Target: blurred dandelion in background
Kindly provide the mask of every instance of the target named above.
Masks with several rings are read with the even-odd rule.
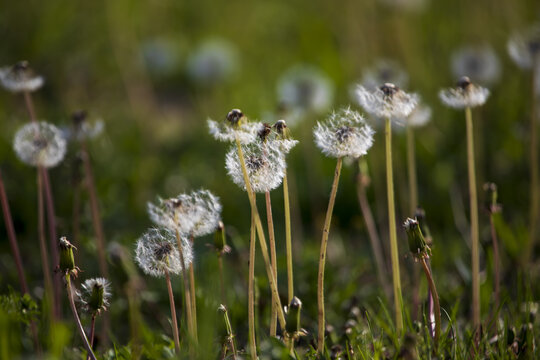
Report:
[[[32,166],[41,166],[47,168],[53,167],[59,164],[64,158],[66,151],[66,141],[60,129],[50,123],[42,122],[29,123],[20,128],[15,135],[13,145],[17,157],[23,162]]]
[[[523,69],[532,69],[535,64],[540,53],[540,24],[535,24],[529,28],[520,32],[515,32],[510,38],[507,43],[507,49],[510,56],[517,66]]]
[[[500,62],[494,50],[488,45],[482,45],[480,46],[467,46],[459,49],[453,53],[451,60],[451,67],[453,75],[457,78],[463,76],[467,76],[474,82],[489,85],[495,83],[500,77]]]
[[[483,105],[486,101],[490,93],[488,89],[472,83],[470,79],[466,76],[463,76],[458,82],[455,87],[440,90],[439,95],[440,99],[446,106],[457,109],[471,108]]]
[[[34,72],[27,61],[21,61],[14,65],[0,68],[0,82],[5,89],[14,93],[23,92],[33,92],[41,88],[44,84],[44,78]]]
[[[182,52],[180,44],[180,40],[173,37],[164,37],[151,38],[143,42],[140,47],[140,51],[148,70],[152,75],[161,76],[167,76],[172,74],[181,68],[182,56]]]
[[[394,84],[400,88],[407,88],[409,77],[406,71],[396,61],[389,59],[381,59],[376,61],[374,65],[364,70],[362,74],[361,84],[370,91],[374,91],[383,84],[388,83]]]
[[[238,72],[239,64],[239,58],[236,47],[230,42],[224,39],[216,39],[207,39],[197,46],[189,55],[187,59],[187,72],[189,77],[198,84],[205,86],[209,86],[221,83],[229,80]]]

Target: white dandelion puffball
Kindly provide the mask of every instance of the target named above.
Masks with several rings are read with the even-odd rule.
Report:
[[[483,105],[487,100],[490,93],[488,89],[477,85],[473,84],[468,77],[464,76],[458,82],[456,87],[439,90],[439,97],[446,106],[457,109],[463,109],[469,107],[475,107]]]
[[[319,69],[313,66],[305,65],[296,65],[287,70],[279,79],[276,88],[279,103],[289,110],[299,110],[303,112],[312,112],[319,113],[328,109],[332,105],[334,94],[334,88],[330,79]]]
[[[25,163],[34,166],[40,166],[48,168],[58,165],[64,158],[66,151],[66,141],[61,132],[56,126],[46,122],[32,122],[19,129],[15,135],[13,145],[15,152],[19,159]]]
[[[105,278],[92,278],[86,280],[82,285],[82,291],[77,292],[78,298],[82,306],[83,310],[91,314],[100,313],[109,307],[111,295],[111,283]]]
[[[203,236],[214,232],[218,226],[221,219],[222,206],[219,200],[219,198],[207,190],[201,189],[190,194],[193,216],[193,226],[190,234],[195,237]]]
[[[512,35],[507,44],[507,49],[510,56],[515,63],[522,69],[532,69],[536,58],[540,56],[540,24],[537,24],[522,32],[518,32]]]
[[[366,123],[364,118],[359,113],[348,108],[345,108],[331,114],[328,119],[323,122],[318,122],[313,131],[316,145],[325,155],[337,158],[346,157],[357,158],[366,154],[369,149],[373,144],[373,140],[374,130]]]
[[[273,190],[281,184],[285,172],[286,166],[285,157],[280,148],[278,142],[260,142],[259,141],[242,146],[243,155],[247,173],[253,191],[260,193]],[[226,168],[229,175],[235,184],[245,190],[245,183],[242,168],[236,147],[232,147],[226,155]]]
[[[181,233],[188,233],[192,227],[192,224],[188,218],[182,218],[181,220],[177,214],[177,208],[181,207],[181,202],[176,198],[163,199],[158,197],[157,202],[155,203],[147,202],[147,211],[150,219],[155,225],[175,231],[177,230]]]
[[[180,274],[183,269],[188,268],[193,260],[193,251],[190,241],[183,236],[181,237],[182,253],[184,264],[182,264],[180,253],[177,247],[176,234],[174,231],[163,228],[159,229],[153,228],[148,230],[145,234],[137,240],[135,252],[135,259],[140,268],[147,274],[152,276],[159,277],[164,276],[166,272],[174,274]]]
[[[237,138],[241,144],[247,144],[256,140],[257,136],[257,132],[261,124],[257,122],[242,122],[236,125],[232,125],[226,122],[219,122],[209,119],[208,120],[209,133],[217,140],[224,142],[234,142]]]
[[[357,99],[360,106],[363,107],[365,111],[375,116],[383,118],[405,118],[413,111],[419,101],[419,96],[413,93],[409,94],[390,83],[386,83],[373,91],[370,91],[364,87],[359,85],[356,90]]]
[[[44,82],[43,77],[35,74],[26,61],[22,61],[12,66],[0,68],[0,82],[5,89],[14,93],[25,92],[34,92],[43,86]]]
[[[362,85],[371,91],[376,90],[381,84],[390,83],[394,84],[400,88],[406,88],[408,81],[408,75],[397,62],[387,59],[379,59],[372,67],[365,69],[362,73]]]
[[[453,53],[451,60],[451,65],[452,71],[455,77],[458,78],[465,75],[470,77],[472,81],[487,84],[491,84],[498,80],[500,76],[500,65],[498,57],[492,48],[486,44],[482,46],[470,46],[464,47]]]

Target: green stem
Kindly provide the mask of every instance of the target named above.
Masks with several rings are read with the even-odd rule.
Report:
[[[179,354],[180,352],[180,346],[178,326],[173,293],[172,288],[171,281],[169,273],[167,269],[165,269],[165,277],[167,285],[169,299],[171,312],[172,322],[173,337],[175,345],[176,353]]]
[[[278,313],[278,320],[282,329],[285,329],[285,323],[286,323],[280,299],[276,281],[270,263],[264,232],[258,211],[256,203],[255,195],[252,189],[250,182],[240,141],[236,139],[237,150],[243,174],[246,190],[254,218],[256,229],[267,274],[269,281],[272,297],[272,301],[275,302]]]
[[[177,245],[179,252],[182,266],[182,270],[184,293],[185,301],[186,315],[187,329],[189,334],[190,340],[194,340],[193,333],[193,322],[191,301],[189,279],[185,266],[185,264],[182,247],[182,242],[180,234],[178,229],[176,229],[176,235]]]
[[[226,305],[227,304],[225,292],[224,276],[223,271],[224,273],[223,266],[223,258],[222,254],[218,254],[218,265],[220,277],[220,290],[221,300],[222,304]]]
[[[414,130],[412,126],[407,125],[407,165],[408,169],[409,191],[409,206],[410,216],[413,216],[418,206],[418,189],[416,171],[415,144]]]
[[[88,356],[93,360],[97,360],[95,355],[90,345],[82,326],[80,319],[78,315],[73,296],[74,291],[72,291],[70,274],[68,272],[65,276],[66,283],[66,287],[69,303],[74,317],[76,322],[77,329],[83,341],[83,343],[88,353]]]
[[[399,334],[403,329],[403,321],[401,307],[402,298],[400,277],[399,260],[397,238],[395,215],[394,190],[393,179],[392,150],[392,138],[391,121],[388,117],[385,124],[386,160],[387,186],[389,226],[389,231],[391,254],[393,285],[395,311],[396,323],[396,328]]]
[[[225,321],[227,334],[232,354],[234,360],[236,360],[237,359],[236,348],[234,340],[234,335],[230,321],[228,314],[228,311],[226,307],[224,307],[224,319]]]
[[[318,286],[317,290],[318,298],[318,337],[317,348],[318,352],[322,354],[324,350],[325,320],[324,295],[324,274],[325,268],[326,252],[333,210],[338,187],[342,164],[342,157],[338,158],[334,174],[334,178],[331,190],[322,236],[319,261],[318,280]]]
[[[248,275],[248,331],[250,351],[251,358],[255,360],[257,359],[256,341],[255,334],[255,314],[254,303],[255,305],[254,296],[254,279],[255,257],[256,237],[256,233],[253,210],[251,213],[250,240],[249,254]]]
[[[276,247],[274,230],[271,201],[270,192],[266,190],[265,195],[266,210],[268,229],[270,252],[270,256],[271,264],[275,279],[277,285],[277,264]],[[275,307],[275,303],[273,301],[272,305],[270,325],[270,336],[276,337],[277,319],[277,311]]]
[[[538,181],[539,176],[538,163],[538,149],[536,109],[535,77],[538,76],[536,69],[537,60],[535,59],[532,69],[531,75],[532,81],[532,98],[531,109],[530,132],[530,165],[531,169],[530,188],[530,195],[531,199],[530,208],[530,236],[525,255],[527,263],[531,256],[534,251],[534,246],[536,241],[539,206]]]
[[[472,299],[473,325],[476,331],[480,326],[480,290],[479,267],[479,236],[478,211],[475,165],[473,127],[471,108],[467,107],[465,110],[467,134],[467,146],[468,172],[470,203],[471,238],[472,256]]]
[[[195,343],[199,342],[198,341],[198,328],[197,319],[196,300],[195,283],[194,266],[192,261],[189,268],[190,285],[191,305],[192,309],[193,329],[193,334]],[[191,234],[190,240],[193,247],[194,241],[194,236]]]
[[[492,212],[490,215],[490,228],[492,239],[493,246],[494,278],[495,283],[494,286],[494,315],[499,311],[500,295],[500,264],[499,245],[496,232],[494,221],[494,215]]]
[[[291,222],[289,191],[287,171],[285,168],[285,173],[283,179],[283,186],[284,206],[285,224],[286,246],[287,267],[288,289],[288,302],[290,302],[294,296],[293,260],[292,255],[292,245]]]
[[[423,256],[420,261],[421,261],[431,293],[431,297],[434,301],[435,323],[435,338],[434,336],[435,344],[435,348],[437,348],[440,337],[441,331],[441,316],[439,298],[431,272],[425,258]],[[431,315],[430,318],[430,323],[431,321]],[[431,323],[430,326],[431,329]]]

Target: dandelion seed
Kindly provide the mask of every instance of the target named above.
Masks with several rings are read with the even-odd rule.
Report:
[[[33,69],[29,65],[27,61],[22,61],[10,67],[4,67],[0,68],[0,82],[5,89],[14,93],[23,92],[33,92],[42,87],[44,83],[44,78],[34,73]]]
[[[385,59],[381,59],[373,66],[363,71],[362,81],[361,82],[364,87],[371,91],[375,91],[381,84],[391,83],[394,84],[400,88],[405,88],[408,83],[408,75],[401,67],[398,63],[392,60]]]
[[[210,85],[226,81],[232,77],[237,72],[238,64],[238,56],[236,48],[230,43],[224,40],[218,39],[208,40],[200,45],[189,57],[187,61],[187,65],[188,75],[193,79],[203,85]]]
[[[207,120],[210,133],[216,140],[226,142],[234,142],[237,138],[241,144],[248,144],[256,140],[261,123],[255,122],[248,122],[241,110],[237,109],[233,109],[227,114],[226,121],[222,122],[218,122],[210,119]]]
[[[164,276],[166,271],[173,274],[180,274],[182,270],[188,268],[193,260],[193,251],[190,241],[182,235],[182,251],[184,262],[183,266],[181,261],[180,254],[176,245],[176,233],[170,229],[162,228],[161,229],[153,228],[147,231],[143,236],[139,238],[136,244],[136,255],[135,259],[139,266],[146,274],[157,277]]]
[[[356,92],[358,102],[367,112],[375,116],[385,118],[405,118],[412,112],[419,102],[419,96],[413,93],[411,94],[405,92],[393,84],[389,83],[386,83],[373,91],[370,91],[362,86],[358,86]]]
[[[481,46],[470,46],[462,48],[455,52],[452,56],[451,65],[454,76],[459,77],[466,75],[470,77],[473,81],[487,84],[491,84],[498,80],[500,73],[500,65],[499,60],[493,49],[487,45]]]
[[[48,168],[58,165],[64,158],[66,151],[66,142],[60,130],[55,126],[46,122],[34,122],[25,125],[16,132],[13,145],[16,154],[21,161],[32,166],[40,166]]]
[[[513,34],[507,44],[507,49],[510,56],[515,63],[522,69],[532,69],[535,65],[535,61],[540,55],[540,25],[536,24],[525,31]]]
[[[284,156],[279,143],[273,141],[265,143],[256,142],[242,146],[245,162],[250,183],[254,191],[258,193],[262,193],[273,190],[281,184],[286,167]],[[245,190],[245,184],[242,169],[236,148],[232,147],[226,155],[226,168],[229,175],[235,184]]]
[[[316,67],[303,65],[296,65],[286,71],[277,82],[277,94],[280,104],[288,110],[294,111],[321,113],[330,107],[332,103],[334,94],[334,88],[329,78]]]
[[[453,88],[443,89],[439,92],[439,97],[446,106],[458,109],[470,108],[483,105],[486,101],[490,93],[488,89],[477,85],[473,84],[468,77],[464,76],[458,81],[457,86]]]
[[[314,135],[316,144],[325,155],[338,158],[345,157],[357,158],[366,154],[368,150],[373,144],[373,136],[374,132],[372,128],[366,124],[365,120],[359,113],[348,108],[345,108],[331,114],[329,118],[324,122],[318,122],[314,130]]]
[[[107,310],[109,306],[111,294],[111,282],[104,278],[93,278],[91,279],[87,279],[82,285],[82,291],[78,292],[78,297],[84,311],[85,311],[92,315],[100,313]]]

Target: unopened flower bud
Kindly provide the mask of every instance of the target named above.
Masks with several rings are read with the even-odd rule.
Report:
[[[233,109],[227,114],[226,118],[228,122],[229,121],[231,125],[235,126],[239,124],[244,115],[242,111],[238,109]]]
[[[220,253],[224,252],[227,247],[226,240],[225,228],[223,222],[219,220],[218,226],[215,232],[214,239],[214,245],[216,250]]]
[[[488,197],[489,201],[487,205],[487,207],[488,211],[492,214],[500,212],[501,209],[501,205],[497,203],[498,192],[497,191],[497,185],[494,183],[488,183],[484,184],[484,190],[488,193]]]
[[[428,256],[429,248],[427,245],[419,225],[418,221],[414,219],[408,218],[403,225],[407,233],[408,239],[409,249],[414,256],[420,258]]]
[[[74,257],[73,249],[77,248],[69,242],[66,237],[61,237],[59,241],[60,261],[59,268],[61,272],[66,274],[73,272],[77,273],[77,268],[75,264]]]
[[[300,331],[300,322],[302,303],[298,297],[294,296],[291,301],[287,309],[286,330],[289,336],[296,336]]]
[[[286,124],[285,120],[278,120],[273,126],[273,127],[278,134],[282,139],[290,139],[291,135],[290,136],[290,131]]]

